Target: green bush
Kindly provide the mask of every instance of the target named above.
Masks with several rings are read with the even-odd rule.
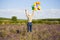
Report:
[[[12,16],[11,20],[15,22],[17,21],[17,17],[16,16]]]

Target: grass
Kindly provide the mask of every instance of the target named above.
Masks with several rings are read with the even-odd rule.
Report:
[[[0,37],[4,38],[6,40],[6,38],[12,40],[18,40],[16,39],[21,40],[60,40],[60,19],[42,19],[34,20],[32,21],[33,25],[32,28],[33,26],[33,32],[27,32],[27,24],[26,26],[27,20],[18,20],[17,18],[17,21],[13,21],[10,19],[0,19]],[[17,32],[18,29],[19,32]],[[2,27],[2,28],[1,29],[1,27]]]
[[[2,18],[1,16],[0,20],[0,24],[26,24],[27,22],[27,20],[19,19],[18,20],[16,16],[15,22],[14,20],[13,22],[14,18],[13,19],[12,21],[12,18]],[[60,24],[60,18],[56,18],[58,19],[38,19],[34,20],[34,18],[32,22],[34,24]]]
[[[4,31],[5,30],[1,31],[0,32],[0,37],[4,38],[5,36],[6,38],[7,34],[6,30]]]
[[[13,25],[0,25],[0,28],[3,27],[3,29],[0,29],[0,37],[4,38],[8,38],[6,40],[8,39],[13,40],[18,40],[16,39],[21,40],[60,40],[59,36],[60,38],[60,26],[59,28],[60,24],[49,24],[51,25],[45,24],[33,24],[33,31],[31,32],[27,32],[26,25],[25,24],[23,25],[19,25],[13,24],[15,25],[11,24]],[[17,30],[19,30],[19,33],[17,33]]]

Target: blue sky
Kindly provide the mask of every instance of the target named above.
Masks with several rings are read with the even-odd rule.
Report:
[[[33,14],[35,14],[33,18],[35,19],[48,18],[60,18],[60,0],[0,0],[0,17],[4,17],[11,18],[13,16],[17,16],[17,18],[22,19],[26,19],[25,13],[24,10],[26,9],[30,12],[28,13],[32,13],[31,6],[32,6],[34,2],[38,1],[41,2],[40,7],[41,5],[41,10],[39,11],[35,11],[35,13]]]

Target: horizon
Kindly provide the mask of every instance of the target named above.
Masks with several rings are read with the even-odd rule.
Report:
[[[60,19],[60,18],[39,18],[42,19]],[[0,18],[4,18],[11,19],[13,17],[7,18],[9,17],[0,17]],[[33,20],[39,20],[34,18],[33,18]],[[20,19],[19,19],[16,15],[17,19],[22,20]],[[26,19],[21,19],[24,20],[28,20]]]

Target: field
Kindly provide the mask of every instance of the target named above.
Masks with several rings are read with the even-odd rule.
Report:
[[[33,26],[33,31],[31,32],[27,32],[27,28],[26,24],[20,24],[22,25],[17,24],[19,25],[15,24],[6,24],[4,25],[0,25],[0,40],[60,40],[60,24],[33,24],[32,28]]]
[[[0,40],[60,40],[60,18],[56,19],[38,19],[34,20],[33,18],[32,24],[33,22],[32,28],[32,32],[27,32],[27,24],[26,26],[27,20],[19,19],[18,20],[16,16],[11,17],[13,18],[0,18]]]

